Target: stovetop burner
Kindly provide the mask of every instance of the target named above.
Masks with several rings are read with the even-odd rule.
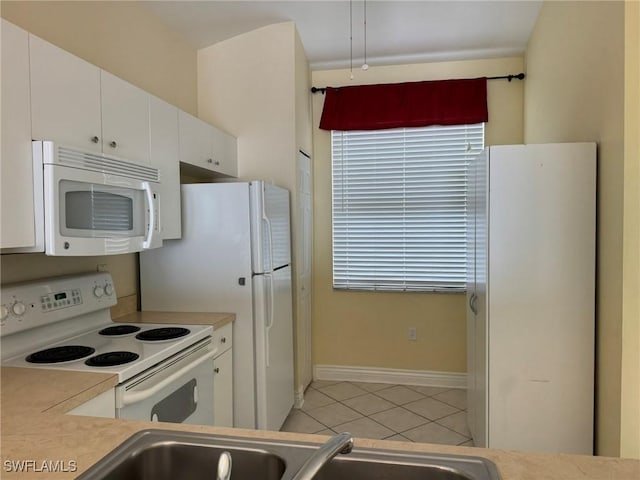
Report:
[[[126,351],[116,351],[112,352],[109,352],[97,355],[86,360],[84,363],[89,366],[98,367],[106,367],[120,365],[132,362],[138,359],[139,355],[135,353]]]
[[[137,332],[140,330],[140,327],[132,325],[119,325],[115,326],[108,327],[103,329],[98,332],[100,335],[109,336],[116,336],[125,335]]]
[[[163,327],[161,328],[157,328],[144,331],[136,335],[137,339],[145,341],[157,341],[168,340],[178,338],[189,334],[190,330],[185,328],[179,327]]]
[[[30,363],[42,364],[67,362],[83,358],[94,353],[95,349],[91,347],[76,345],[66,345],[64,346],[54,347],[39,351],[28,355],[25,360]]]

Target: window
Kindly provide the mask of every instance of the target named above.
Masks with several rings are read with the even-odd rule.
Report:
[[[444,126],[365,131],[332,131],[333,243],[333,288],[402,291],[463,291],[465,287],[466,267],[466,218],[467,172],[469,160],[484,149],[484,124]]]

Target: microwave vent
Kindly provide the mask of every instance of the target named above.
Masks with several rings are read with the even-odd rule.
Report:
[[[131,162],[104,155],[86,152],[74,149],[68,147],[58,146],[57,157],[57,163],[61,165],[108,174],[133,178],[147,181],[156,182],[160,182],[160,173],[158,169],[150,166]]]

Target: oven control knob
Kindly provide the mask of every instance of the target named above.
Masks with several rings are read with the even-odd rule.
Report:
[[[21,316],[25,313],[26,309],[26,308],[25,304],[19,301],[16,301],[12,306],[12,312],[17,316]]]
[[[100,298],[104,295],[105,291],[103,287],[101,286],[97,286],[93,288],[93,293],[95,297]]]
[[[104,288],[104,292],[107,296],[111,296],[114,292],[113,286],[109,284],[106,284]]]
[[[5,305],[1,305],[0,308],[0,321],[4,321],[7,317],[9,313],[8,309]]]

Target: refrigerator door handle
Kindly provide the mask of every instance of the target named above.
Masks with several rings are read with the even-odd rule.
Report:
[[[264,221],[267,228],[269,245],[268,249],[269,259],[269,267],[265,266],[265,271],[269,271],[273,270],[273,243],[272,226],[271,221],[267,215],[266,210],[266,203],[267,202],[263,201],[262,206],[262,220]]]
[[[274,322],[274,306],[275,302],[274,283],[274,279],[272,274],[265,274],[265,277],[268,277],[269,281],[269,302],[270,302],[267,319],[267,322],[265,326],[265,356],[266,366],[269,367],[270,365],[270,343],[269,334]]]

